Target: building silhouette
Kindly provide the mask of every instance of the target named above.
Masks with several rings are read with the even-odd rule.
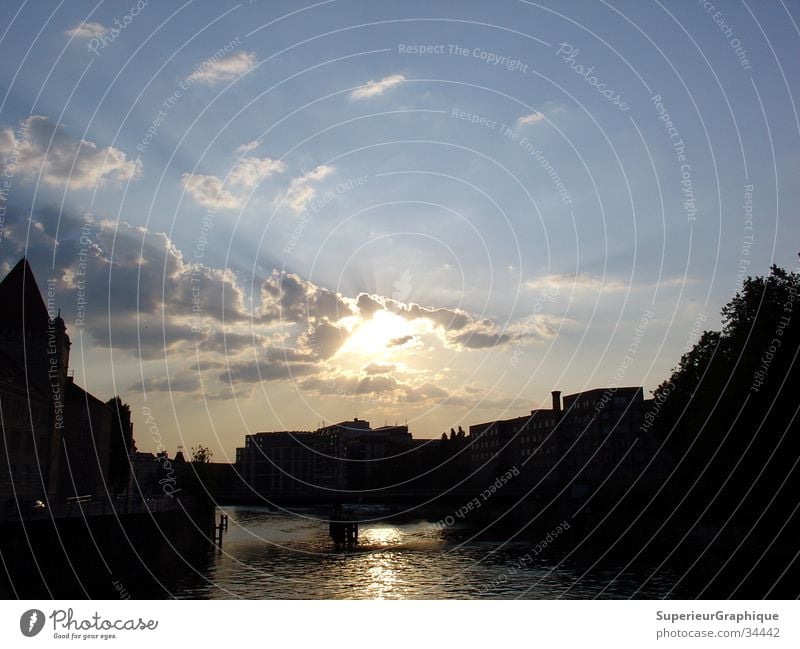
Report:
[[[236,459],[237,470],[249,488],[261,495],[295,496],[312,494],[319,481],[317,439],[311,431],[283,431],[281,432],[263,432],[245,436],[245,447],[237,448]]]
[[[666,475],[666,457],[658,452],[659,446],[653,432],[642,423],[654,400],[645,400],[642,387],[609,387],[594,389],[566,396],[562,399],[560,391],[552,391],[552,404],[550,408],[532,410],[529,415],[472,425],[468,437],[473,473],[479,483],[489,481],[513,468],[520,471],[511,490],[529,492],[532,500],[570,505],[601,497],[611,501],[638,481],[640,488]]]
[[[0,500],[7,502],[37,499],[62,500],[70,496],[103,495],[121,491],[127,486],[128,457],[134,448],[129,408],[117,398],[105,403],[76,384],[69,371],[70,341],[65,323],[56,307],[55,282],[48,281],[45,303],[27,259],[22,258],[0,283],[0,360],[0,412],[2,428],[2,442],[8,461],[0,463]]]
[[[321,427],[313,431],[287,431],[263,432],[246,436],[244,447],[237,448],[236,462],[237,470],[245,484],[255,493],[267,496],[308,496],[348,490],[357,491],[384,486],[407,475],[411,461],[408,454],[420,440],[414,440],[405,425],[371,428],[368,421],[355,419]]]

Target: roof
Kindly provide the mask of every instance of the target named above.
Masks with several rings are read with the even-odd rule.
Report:
[[[85,404],[90,407],[105,409],[113,413],[113,409],[106,403],[80,386],[75,383],[72,377],[68,377],[66,385],[66,397],[69,402],[77,402],[82,405]]]
[[[2,324],[0,328],[31,332],[35,331],[44,333],[49,321],[49,316],[42,296],[27,259],[23,257],[6,276],[0,284],[0,305],[3,309]]]

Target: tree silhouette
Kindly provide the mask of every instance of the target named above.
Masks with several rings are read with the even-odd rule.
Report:
[[[204,464],[210,463],[213,457],[213,452],[207,447],[201,444],[195,447],[191,447],[191,460],[193,463]]]
[[[705,331],[691,350],[684,354],[671,376],[654,391],[655,403],[662,405],[655,427],[676,466],[671,482],[674,507],[682,500],[681,513],[686,519],[717,527],[721,525],[735,538],[744,537],[757,526],[777,532],[795,512],[798,504],[797,460],[800,455],[797,420],[798,402],[793,386],[798,384],[798,363],[800,308],[798,297],[800,275],[772,265],[767,277],[748,277],[731,301],[722,309],[722,331]]]

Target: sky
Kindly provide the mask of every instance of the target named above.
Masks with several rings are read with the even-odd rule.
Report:
[[[341,0],[161,3],[157,2],[6,2],[0,35],[0,277],[26,254],[42,288],[52,279],[72,343],[71,364],[78,382],[105,400],[118,393],[132,406],[137,447],[144,451],[210,446],[216,461],[232,461],[246,434],[271,430],[304,430],[357,416],[378,425],[407,422],[414,437],[436,437],[450,429],[548,407],[551,389],[567,394],[598,387],[642,385],[647,393],[664,380],[702,330],[720,327],[720,311],[747,275],[765,275],[772,263],[795,269],[798,247],[800,3],[794,2],[529,2],[520,0],[441,2]]]

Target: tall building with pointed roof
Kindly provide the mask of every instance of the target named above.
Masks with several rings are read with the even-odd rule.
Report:
[[[130,411],[119,399],[105,403],[77,385],[69,374],[70,339],[56,303],[55,281],[48,281],[44,300],[27,259],[22,258],[0,283],[0,423],[2,430],[0,460],[0,503],[41,498],[61,500],[72,495],[104,495],[124,488],[127,484],[128,456],[133,445]],[[119,479],[114,479],[111,458],[114,441],[116,460],[113,469],[120,472]]]
[[[70,343],[64,322],[55,312],[55,304],[48,310],[27,259],[23,257],[0,283],[0,349],[8,369],[0,396],[7,405],[4,409],[3,438],[7,459],[0,471],[0,497],[55,496],[58,488],[58,476],[61,451]]]

